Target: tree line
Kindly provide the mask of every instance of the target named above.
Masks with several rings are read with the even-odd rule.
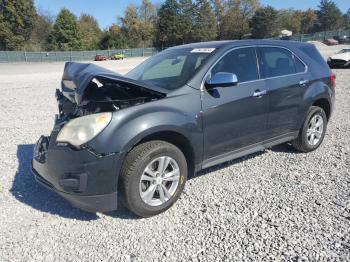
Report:
[[[150,0],[143,0],[139,6],[129,5],[122,16],[116,22],[105,30],[101,30],[96,19],[91,15],[83,13],[78,17],[64,7],[56,17],[36,9],[33,0],[0,0],[0,50],[54,51],[111,49],[148,47],[164,47],[193,42],[215,40],[240,39],[247,38],[267,38],[278,36],[282,29],[290,30],[295,34],[344,29],[350,29],[350,8],[344,15],[340,10],[335,2],[331,0],[321,0],[317,10],[309,9],[305,11],[290,9],[277,10],[271,6],[262,6],[259,0],[165,0],[163,4],[159,6],[154,5]]]

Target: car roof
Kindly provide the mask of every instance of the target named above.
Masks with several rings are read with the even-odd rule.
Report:
[[[168,48],[168,50],[180,49],[187,48],[208,48],[223,49],[237,46],[258,45],[273,45],[285,47],[297,47],[309,45],[313,45],[312,44],[294,41],[278,40],[260,40],[251,39],[247,40],[235,40],[215,41],[203,42],[187,44]]]

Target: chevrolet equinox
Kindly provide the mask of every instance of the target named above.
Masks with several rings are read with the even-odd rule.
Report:
[[[148,59],[123,76],[95,65],[70,62],[66,63],[60,89],[56,91],[58,110],[51,136],[41,136],[35,147],[32,165],[35,177],[38,182],[56,192],[76,207],[92,212],[103,212],[117,209],[117,198],[121,199],[132,212],[144,218],[161,213],[173,205],[181,195],[188,176],[200,170],[289,141],[298,151],[309,152],[318,148],[323,141],[335,98],[335,77],[315,47],[311,44],[288,41],[258,40],[195,43],[170,48]]]

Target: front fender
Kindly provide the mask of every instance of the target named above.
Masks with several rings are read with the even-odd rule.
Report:
[[[112,121],[105,130],[87,145],[92,148],[97,152],[101,154],[105,154],[114,152],[123,153],[127,152],[142,139],[154,133],[165,131],[170,131],[178,133],[186,138],[190,142],[196,156],[202,156],[203,145],[202,128],[202,121],[200,115],[201,103],[198,91],[188,94],[165,98],[160,100],[128,108],[118,111],[113,113]]]

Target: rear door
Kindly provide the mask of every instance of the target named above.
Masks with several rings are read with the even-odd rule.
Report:
[[[281,47],[267,47],[259,47],[260,72],[265,81],[269,94],[270,101],[268,123],[268,127],[269,131],[268,138],[271,138],[287,134],[298,130],[299,116],[299,109],[302,101],[303,95],[309,84],[310,76],[304,63],[289,50]]]
[[[225,87],[220,87],[210,90],[203,89],[202,94],[202,99],[204,130],[204,159],[209,159],[217,156],[226,154],[244,147],[258,143],[262,141],[266,133],[269,102],[264,79],[260,81],[259,76],[256,51],[254,47],[246,47],[232,50],[222,57],[212,68],[209,75],[213,76],[217,73],[222,72],[237,74],[238,84],[233,86]]]

